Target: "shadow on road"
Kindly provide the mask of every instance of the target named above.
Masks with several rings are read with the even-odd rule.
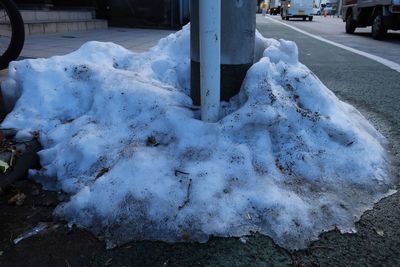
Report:
[[[312,21],[307,20],[309,19],[304,20],[301,18],[290,18],[289,22],[290,21],[297,22],[314,22]]]
[[[387,33],[385,37],[382,41],[387,41],[395,43],[399,43],[400,45],[400,32],[394,33],[391,32]],[[355,32],[354,35],[362,37],[372,38],[371,35],[371,33],[367,32]]]

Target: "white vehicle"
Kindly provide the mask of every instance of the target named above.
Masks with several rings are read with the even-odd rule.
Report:
[[[322,13],[320,8],[314,7],[312,13],[314,15],[318,15],[319,17]]]
[[[291,18],[301,18],[304,20],[309,19],[311,22],[313,18],[313,14],[314,0],[284,0],[286,1],[281,1],[281,15],[282,19],[290,20],[288,19]]]

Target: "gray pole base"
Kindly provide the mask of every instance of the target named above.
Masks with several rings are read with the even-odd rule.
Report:
[[[246,75],[247,71],[252,65],[252,63],[247,64],[231,65],[221,64],[221,89],[220,93],[221,101],[229,101],[229,99],[239,93],[242,83]],[[200,91],[200,63],[195,61],[191,60],[191,97],[193,101],[193,105],[200,106],[201,102]]]

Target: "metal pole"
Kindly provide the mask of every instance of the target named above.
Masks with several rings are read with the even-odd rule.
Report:
[[[173,0],[170,0],[170,17],[171,15],[170,21],[170,25],[172,29],[174,25],[174,9],[173,11],[174,7],[173,4]]]
[[[222,101],[227,101],[239,92],[242,83],[248,70],[253,63],[255,38],[256,0],[221,0],[222,9],[221,14],[221,64],[220,71],[221,75],[220,96]],[[204,0],[191,0],[190,5],[191,11],[190,15],[191,19],[190,25],[191,29],[190,37],[191,41],[191,95],[194,105],[201,105],[200,80],[200,50],[199,46],[200,42],[199,35],[199,3]]]
[[[183,24],[183,0],[179,0],[179,14],[180,12],[179,16],[180,26],[184,25]]]
[[[220,97],[220,75],[221,29],[221,0],[201,0],[199,4],[199,22],[200,44],[200,77],[201,99],[201,120],[209,122],[215,122],[219,120]]]

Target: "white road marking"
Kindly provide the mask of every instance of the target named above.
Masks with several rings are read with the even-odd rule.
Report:
[[[268,17],[265,17],[268,19],[276,23],[278,23],[290,28],[301,33],[311,37],[318,40],[332,45],[346,50],[365,57],[375,61],[384,65],[398,72],[400,72],[400,64],[398,64],[394,62],[375,55],[355,49],[348,46],[344,45],[328,40],[324,38],[310,33],[293,26],[279,21]]]

